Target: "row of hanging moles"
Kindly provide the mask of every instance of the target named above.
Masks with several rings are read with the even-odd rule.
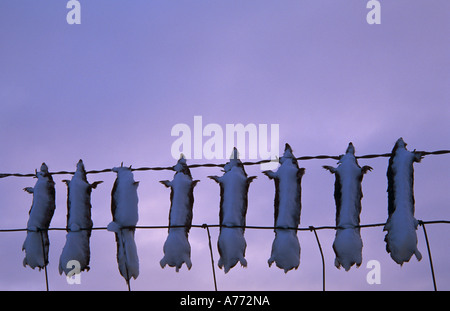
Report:
[[[413,163],[420,161],[424,155],[419,152],[406,150],[406,142],[399,138],[392,151],[387,172],[388,184],[388,217],[384,230],[388,232],[385,237],[386,249],[394,261],[401,265],[415,255],[419,261],[422,257],[417,247],[416,231],[419,222],[414,218]],[[373,169],[369,166],[360,167],[356,158],[354,145],[350,142],[345,154],[341,155],[337,167],[322,166],[335,175],[334,195],[336,207],[336,235],[332,246],[336,256],[334,265],[338,268],[343,267],[347,272],[355,263],[358,268],[362,261],[362,240],[360,234],[360,221],[363,175]],[[300,225],[301,203],[301,181],[306,169],[299,167],[291,147],[286,143],[283,156],[279,158],[280,165],[276,171],[262,171],[268,178],[274,180],[275,189],[274,206],[274,219],[275,235],[268,264],[275,264],[286,273],[300,266],[300,247],[296,229]],[[220,257],[218,265],[226,273],[238,263],[246,267],[245,251],[247,244],[244,236],[245,230],[249,186],[256,176],[248,176],[237,152],[235,147],[229,162],[225,164],[222,176],[208,176],[220,185],[220,202],[219,217],[221,226],[217,245]],[[182,154],[173,169],[175,173],[173,179],[160,182],[171,189],[168,235],[163,247],[164,255],[160,262],[161,267],[168,265],[179,271],[184,262],[189,269],[193,266],[190,258],[191,250],[188,238],[193,216],[194,188],[199,181],[193,179],[185,158]],[[113,220],[107,227],[108,231],[114,232],[117,245],[117,260],[120,273],[127,282],[139,276],[139,261],[134,237],[135,229],[138,219],[138,201],[137,190],[139,182],[134,181],[131,167],[120,166],[112,169],[117,175],[111,194],[111,211]],[[90,258],[89,241],[92,228],[90,195],[101,181],[97,181],[91,184],[87,181],[86,172],[82,159],[77,164],[77,169],[71,180],[63,180],[68,186],[67,207],[67,230],[66,241],[60,257],[59,272],[67,275],[72,269],[74,260],[78,262],[80,271],[88,271]],[[23,265],[41,269],[48,265],[49,240],[48,231],[55,209],[55,183],[44,162],[36,175],[37,181],[34,187],[24,188],[26,192],[34,194],[27,225],[27,235],[23,245],[25,253]]]

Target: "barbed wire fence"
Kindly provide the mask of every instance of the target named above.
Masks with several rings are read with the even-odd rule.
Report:
[[[332,230],[345,229],[338,226],[324,226],[292,227],[291,228],[271,226],[258,226],[250,225],[240,226],[217,224],[210,224],[204,223],[188,225],[191,228],[198,228],[205,229],[207,234],[211,265],[211,270],[214,286],[214,290],[218,292],[217,282],[215,272],[215,264],[211,240],[211,236],[209,228],[219,228],[223,227],[262,230],[273,230],[278,229],[304,231],[309,231],[313,233],[321,256],[322,266],[322,290],[325,291],[326,287],[326,271],[325,260],[317,230]],[[422,227],[426,244],[429,261],[431,278],[433,283],[433,289],[437,292],[436,278],[435,276],[430,245],[425,225],[440,224],[450,224],[450,220],[418,220],[418,224]],[[123,229],[136,229],[141,230],[158,229],[181,228],[186,226],[151,225],[153,226],[140,225],[131,227],[123,227]],[[296,160],[300,161],[318,159],[330,159],[339,160],[341,156],[321,155],[314,156],[305,156],[297,157]],[[153,167],[147,167],[131,168],[132,171],[152,171],[173,170],[173,166],[164,167],[162,166],[155,166]],[[37,173],[0,173],[0,179],[10,177],[35,177]],[[424,156],[450,154],[450,150],[424,151],[417,151],[413,151]],[[36,230],[41,233],[41,237],[42,247],[44,248],[44,240],[42,237],[42,233],[46,231],[69,231],[68,227],[51,227],[49,228]],[[390,157],[392,153],[385,153],[381,154],[371,154],[356,156],[357,159],[370,159],[382,157]],[[188,165],[189,168],[210,167],[224,167],[226,164],[220,164],[207,163],[203,164],[194,164]],[[357,228],[383,227],[386,223],[372,223],[353,226]],[[27,228],[12,228],[10,229],[0,229],[0,233],[11,232],[26,232],[31,230]],[[275,161],[271,159],[252,162],[242,162],[243,166],[258,165]],[[111,167],[106,169],[86,171],[86,174],[95,174],[113,172]],[[72,171],[57,171],[48,173],[52,175],[61,175],[76,174]],[[47,269],[47,264],[45,264],[44,269],[46,289],[49,292],[49,285]],[[80,228],[80,230],[88,230],[92,231],[103,230],[107,230],[106,226],[104,227]],[[131,291],[130,279],[127,283],[128,290]],[[46,257],[43,262],[47,262]]]

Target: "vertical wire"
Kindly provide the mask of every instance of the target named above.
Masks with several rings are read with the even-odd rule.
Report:
[[[427,247],[431,272],[434,289],[434,291],[437,291],[434,269],[433,265],[431,252],[429,244],[429,242],[426,230],[425,225],[423,221],[419,220],[419,224],[422,226],[424,234]]]
[[[210,254],[212,270],[213,277],[215,290],[215,291],[219,290],[217,288],[216,276],[215,273],[214,261],[212,248],[211,239],[209,228],[207,224],[206,223],[201,226],[207,230],[208,239],[209,243]]]
[[[47,263],[48,261],[45,255],[45,248],[43,236],[43,231],[42,229],[38,229],[40,233],[41,238],[41,242],[43,254],[44,264],[45,279],[46,283],[46,291],[49,291],[48,278],[47,267]]]
[[[320,241],[319,240],[316,230],[313,226],[311,226],[309,227],[310,231],[313,231],[318,245],[322,261],[322,281],[323,285],[322,286],[322,290],[325,291],[325,262],[323,253]]]

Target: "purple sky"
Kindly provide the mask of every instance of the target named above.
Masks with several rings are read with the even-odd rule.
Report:
[[[450,148],[450,83],[449,0],[383,1],[381,25],[367,25],[366,0],[281,1],[268,0],[184,1],[82,1],[81,25],[67,25],[65,1],[2,0],[0,4],[0,142],[2,149],[0,172],[31,173],[45,161],[51,171],[74,170],[78,159],[83,159],[87,170],[109,168],[123,164],[137,166],[173,166],[171,128],[178,123],[193,125],[194,116],[203,116],[203,124],[280,124],[280,151],[288,141],[296,156],[321,154],[340,155],[352,140],[358,155],[390,152],[396,140],[402,136],[410,149],[431,151]],[[433,290],[423,228],[418,228],[418,247],[424,258],[419,262],[414,258],[400,268],[386,253],[382,227],[362,229],[363,264],[347,272],[335,268],[332,246],[335,232],[331,230],[318,231],[326,261],[326,285],[328,290]],[[300,268],[287,273],[267,264],[274,235],[272,230],[246,230],[248,268],[237,266],[227,274],[216,267],[218,290],[322,290],[322,268],[320,256],[313,233],[305,231],[298,234],[302,250]],[[184,265],[179,274],[172,268],[159,266],[167,230],[139,230],[136,234],[140,263],[140,276],[130,284],[133,290],[214,290],[206,230],[192,228],[190,236],[193,267],[189,272]],[[57,268],[65,237],[64,231],[51,231],[50,235],[49,282],[51,290],[127,290],[126,285],[117,268],[114,234],[106,231],[94,231],[91,238],[91,270],[81,275],[81,285],[68,285]],[[416,218],[424,220],[449,219],[450,155],[426,156],[415,168]],[[322,169],[322,165],[336,165],[335,160],[311,160],[298,163],[304,168],[301,227],[334,225],[335,209],[333,194],[334,177]],[[24,233],[0,233],[0,290],[45,290],[44,273],[22,266]],[[173,171],[137,172],[140,217],[138,225],[167,225],[170,191],[157,181],[172,178]],[[375,169],[364,177],[361,224],[385,222],[387,217],[387,158],[358,161]],[[0,228],[25,228],[32,197],[21,189],[35,184],[34,178],[0,178]],[[194,224],[218,224],[219,186],[205,176],[220,174],[219,168],[192,168],[193,178],[202,180],[195,189]],[[259,166],[246,167],[248,174],[259,176],[250,186],[247,225],[273,225],[274,183],[260,173]],[[450,289],[448,224],[427,225],[438,289]],[[104,180],[92,195],[93,226],[105,226],[111,221],[110,195],[115,173],[88,175],[89,181]],[[67,189],[61,181],[69,176],[57,175],[55,179],[57,206],[51,227],[65,227]],[[381,285],[370,285],[366,283],[367,263],[371,258],[381,262]],[[219,230],[211,229],[216,265],[219,257],[216,246]],[[190,160],[187,164],[211,162],[207,160]]]

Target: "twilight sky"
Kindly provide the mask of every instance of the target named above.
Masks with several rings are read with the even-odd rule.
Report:
[[[343,153],[351,140],[358,155],[390,152],[396,140],[402,136],[410,149],[431,151],[450,148],[450,41],[450,2],[443,0],[413,0],[381,1],[381,25],[369,25],[366,21],[366,0],[335,1],[275,0],[172,1],[152,0],[81,1],[81,25],[67,25],[65,1],[1,0],[0,7],[0,173],[31,173],[45,161],[51,171],[74,170],[79,159],[83,159],[87,170],[110,168],[123,164],[134,166],[173,166],[171,128],[180,122],[194,128],[194,116],[202,116],[203,126],[213,123],[225,128],[226,124],[279,124],[280,152],[288,141],[296,156],[321,154],[336,155]],[[424,258],[419,262],[414,258],[400,268],[386,252],[382,227],[362,229],[363,264],[347,272],[334,268],[333,230],[318,230],[326,261],[326,285],[328,290],[433,290],[423,228],[418,228],[418,247]],[[211,230],[218,290],[322,290],[322,268],[320,256],[313,233],[304,230],[298,233],[302,250],[300,267],[286,274],[276,267],[267,265],[274,234],[271,230],[246,230],[248,268],[237,266],[226,275],[217,266],[219,256],[216,248],[218,229]],[[161,268],[162,248],[168,232],[164,229],[136,231],[136,239],[140,261],[140,277],[130,282],[133,290],[213,290],[207,235],[204,229],[192,228],[190,234],[192,269]],[[94,230],[91,237],[91,271],[81,273],[81,285],[68,285],[64,276],[58,275],[58,262],[65,240],[65,231],[51,231],[48,273],[50,290],[127,290],[126,284],[117,269],[114,233]],[[450,155],[430,155],[415,165],[416,218],[424,220],[449,219]],[[335,225],[334,178],[321,165],[336,165],[336,160],[311,160],[298,163],[307,170],[302,182],[301,227]],[[0,233],[0,290],[45,290],[44,272],[22,267],[24,233]],[[157,181],[173,177],[172,171],[134,173],[139,182],[139,225],[168,225],[170,191]],[[370,165],[375,169],[364,177],[361,224],[386,222],[387,216],[387,158],[358,161],[362,165]],[[34,178],[0,178],[0,228],[25,228],[32,196],[21,190],[36,183]],[[262,174],[259,166],[246,167],[247,174],[259,176],[250,186],[247,225],[273,226],[274,183]],[[218,168],[196,168],[191,170],[193,177],[201,180],[194,191],[194,224],[218,224],[219,186],[205,176],[222,174]],[[450,289],[448,225],[436,224],[426,226],[430,241],[438,289]],[[104,180],[92,194],[92,216],[95,227],[105,226],[111,221],[110,202],[115,173],[88,175],[89,182]],[[50,227],[65,227],[67,187],[60,181],[71,176],[57,175],[55,179],[57,207]],[[368,285],[366,263],[373,259],[381,262],[381,285]],[[199,159],[187,163],[225,163],[224,159],[211,160]]]

